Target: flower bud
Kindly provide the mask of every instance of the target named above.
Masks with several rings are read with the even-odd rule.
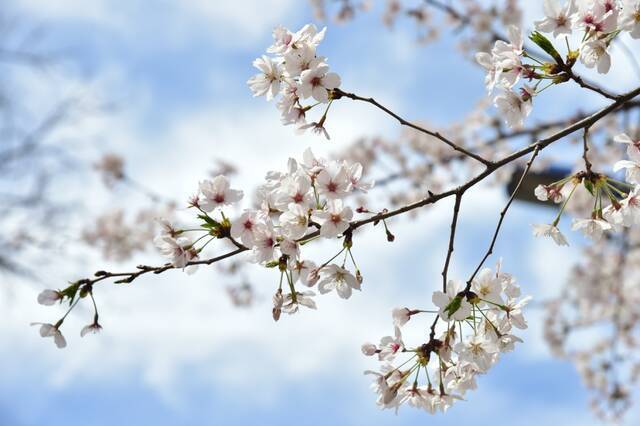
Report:
[[[367,342],[362,345],[361,348],[362,353],[366,356],[372,356],[376,354],[378,350],[375,344],[369,343]]]

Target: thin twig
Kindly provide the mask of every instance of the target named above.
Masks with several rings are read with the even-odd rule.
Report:
[[[498,222],[490,244],[486,252],[466,284],[466,291],[470,290],[472,282],[486,261],[492,254],[505,217],[507,212],[514,200],[531,168],[534,161],[542,148],[538,145],[534,150],[532,155],[525,168],[519,180],[506,205],[500,213],[500,217]]]
[[[640,87],[624,95],[610,105],[570,126],[544,139],[538,141],[507,156],[498,161],[490,163],[484,171],[457,188],[439,193],[430,192],[427,197],[419,201],[394,210],[378,214],[362,220],[352,222],[346,232],[351,232],[365,225],[387,219],[434,203],[445,198],[463,193],[483,180],[502,167],[532,152],[537,153],[553,143],[581,129],[589,127],[627,102],[640,95]],[[83,279],[77,282],[83,284],[93,284],[109,278],[122,278],[116,282],[129,283],[138,277],[151,272],[155,274],[159,274],[169,270],[177,268],[171,264],[156,267],[140,265],[138,271],[130,272],[115,273],[104,271],[97,271],[94,279]],[[234,250],[213,258],[188,262],[185,266],[198,265],[209,265],[250,250],[243,246]],[[299,242],[307,241],[318,236],[320,231],[316,230],[302,238]]]
[[[340,89],[333,89],[332,99],[339,99],[342,97],[346,97],[353,100],[366,102],[376,107],[396,119],[400,124],[431,136],[443,142],[455,150],[485,165],[486,166],[490,164],[490,161],[485,159],[478,155],[464,148],[445,137],[438,132],[431,131],[408,121],[381,104],[371,97],[366,98],[352,93],[345,92]]]
[[[592,163],[589,161],[588,156],[589,147],[588,142],[588,134],[590,127],[591,126],[588,126],[584,128],[583,135],[583,157],[587,174],[587,176],[591,176],[592,174]]]
[[[454,249],[454,245],[457,225],[462,197],[464,193],[463,191],[456,194],[453,212],[449,242],[447,253],[444,265],[442,272],[443,281],[442,290],[445,294],[447,292],[448,272],[450,263]]]

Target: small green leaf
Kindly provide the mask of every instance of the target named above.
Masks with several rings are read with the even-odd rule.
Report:
[[[462,302],[462,296],[460,295],[456,295],[456,297],[452,299],[450,303],[446,306],[444,310],[448,315],[450,317],[451,317],[460,309]]]
[[[544,35],[537,31],[536,31],[531,34],[529,38],[537,45],[543,50],[556,60],[556,62],[560,64],[563,63],[562,57],[552,44]]]
[[[221,224],[213,219],[209,216],[204,214],[201,214],[197,216],[206,223],[203,225],[202,226],[209,229],[214,228],[218,228],[222,225]]]
[[[590,179],[584,179],[583,182],[584,187],[587,189],[592,196],[595,196],[593,183],[592,182]]]
[[[80,283],[70,283],[72,284],[65,289],[61,291],[61,293],[63,297],[61,298],[65,298],[69,299],[69,304],[72,304],[75,300],[78,290],[80,286]]]

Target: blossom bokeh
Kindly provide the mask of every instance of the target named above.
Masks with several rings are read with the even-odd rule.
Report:
[[[34,68],[4,66],[3,87],[37,115],[53,110],[58,100],[72,97],[81,106],[49,135],[71,157],[67,167],[48,189],[54,199],[64,204],[64,226],[50,226],[54,246],[23,256],[28,272],[0,274],[0,337],[3,341],[0,368],[0,425],[154,425],[317,424],[492,424],[509,421],[524,425],[559,423],[566,425],[598,424],[588,408],[588,395],[573,364],[553,357],[543,336],[544,300],[558,295],[580,253],[531,236],[531,224],[545,222],[555,214],[547,207],[516,200],[487,266],[494,267],[499,258],[532,300],[522,344],[479,380],[479,389],[444,415],[433,417],[417,410],[380,411],[362,371],[376,368],[376,361],[362,356],[361,344],[392,333],[391,308],[428,303],[440,284],[453,200],[446,200],[413,217],[388,222],[396,240],[388,243],[380,227],[361,231],[353,248],[366,281],[348,301],[335,297],[319,298],[317,311],[308,310],[274,323],[270,315],[276,278],[267,270],[249,265],[241,275],[227,276],[214,267],[201,269],[191,276],[178,271],[138,278],[134,283],[100,287],[101,333],[80,338],[80,330],[93,315],[88,306],[77,309],[66,319],[68,347],[60,351],[28,324],[64,313],[64,308],[38,306],[37,295],[45,288],[60,288],[99,269],[117,270],[140,264],[159,264],[164,261],[153,247],[136,252],[124,263],[80,244],[86,220],[118,207],[132,212],[149,204],[149,194],[178,202],[177,215],[184,215],[188,197],[220,160],[234,165],[233,186],[250,192],[269,170],[285,170],[288,157],[300,158],[307,146],[322,156],[341,151],[358,138],[398,138],[401,126],[378,111],[350,101],[335,104],[327,125],[332,140],[281,125],[278,110],[249,91],[246,81],[256,72],[251,63],[272,43],[271,30],[280,24],[297,29],[310,22],[329,27],[321,50],[341,78],[341,87],[379,99],[402,115],[443,126],[462,120],[486,94],[483,70],[459,54],[455,32],[445,31],[437,42],[421,46],[411,25],[384,28],[379,21],[384,2],[372,2],[371,9],[345,25],[317,19],[308,3],[291,0],[206,1],[7,0],[2,8],[5,23],[38,28],[37,49],[56,59]],[[472,271],[493,233],[495,221],[509,195],[505,187],[482,185],[469,194],[461,209],[455,255],[449,274],[462,278]],[[538,101],[530,120],[547,120],[570,110],[592,111],[608,103],[595,93],[560,87],[556,95]],[[123,185],[105,186],[93,165],[112,151],[125,158],[128,176],[146,189],[142,192]],[[611,73],[595,79],[620,93],[638,84],[623,52],[614,49]],[[226,288],[249,283],[256,293],[250,307],[233,306]],[[525,21],[531,23],[541,14],[541,2],[523,2]],[[561,223],[575,249],[587,241]],[[640,420],[640,414],[632,407],[624,421],[631,426]],[[321,244],[317,252],[332,256],[331,245]],[[381,204],[386,200],[373,189],[370,196]],[[578,337],[587,341],[596,337],[586,332]]]

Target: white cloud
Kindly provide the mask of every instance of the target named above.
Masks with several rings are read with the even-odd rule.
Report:
[[[50,23],[54,21],[76,21],[81,23],[94,25],[118,37],[125,36],[129,44],[143,43],[147,47],[154,45],[166,48],[170,45],[179,44],[195,35],[209,35],[213,43],[223,48],[233,48],[250,46],[270,33],[272,28],[287,21],[300,12],[299,4],[294,0],[245,0],[241,2],[231,2],[223,0],[197,0],[150,2],[142,0],[127,1],[107,0],[84,1],[80,0],[15,0],[14,2],[23,13]]]

